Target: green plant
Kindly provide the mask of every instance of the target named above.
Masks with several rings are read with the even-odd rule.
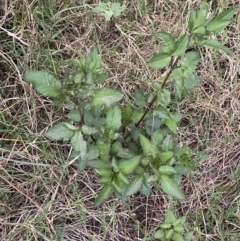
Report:
[[[44,135],[51,140],[70,142],[72,149],[71,157],[81,171],[88,167],[93,168],[100,177],[98,183],[103,185],[95,201],[95,206],[99,206],[109,198],[112,192],[121,200],[133,194],[139,192],[145,195],[150,195],[151,186],[160,183],[164,192],[178,199],[185,199],[185,194],[179,187],[182,176],[191,170],[196,170],[191,150],[188,146],[182,146],[177,143],[175,136],[178,130],[178,124],[183,116],[175,110],[175,103],[181,101],[192,88],[198,84],[200,77],[196,75],[195,71],[200,60],[198,52],[193,49],[197,46],[208,46],[223,50],[228,53],[232,53],[229,49],[216,40],[209,37],[214,33],[219,31],[227,25],[236,11],[235,8],[224,11],[214,18],[207,19],[208,7],[207,3],[203,2],[198,11],[192,11],[188,22],[189,30],[176,40],[171,34],[164,32],[155,33],[154,37],[162,41],[160,52],[153,56],[149,62],[150,67],[161,69],[166,69],[162,83],[153,82],[151,86],[151,92],[145,93],[137,88],[132,94],[130,103],[123,100],[124,94],[117,90],[107,87],[99,87],[105,82],[107,78],[102,69],[101,60],[96,51],[92,51],[89,55],[79,60],[73,60],[72,73],[67,74],[61,82],[47,71],[29,71],[24,76],[25,81],[32,84],[41,95],[54,98],[54,103],[58,106],[67,105],[69,111],[64,121],[56,124]]]
[[[98,6],[94,8],[94,12],[99,13],[103,13],[105,17],[106,22],[107,21],[111,20],[112,17],[114,17],[116,18],[120,16],[122,12],[124,12],[126,10],[126,6],[125,4],[121,5],[117,2],[112,2],[114,3],[108,2],[106,3],[100,2]]]
[[[186,220],[186,217],[184,216],[180,218],[177,218],[171,210],[168,210],[167,213],[166,218],[164,223],[160,225],[160,229],[156,232],[154,237],[157,239],[159,239],[162,241],[191,241],[193,236],[193,231],[188,231],[183,234],[185,230],[184,224]]]

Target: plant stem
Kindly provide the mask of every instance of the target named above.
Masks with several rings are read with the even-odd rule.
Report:
[[[162,85],[162,89],[164,88],[171,74],[176,67],[178,62],[181,57],[180,56],[171,64],[169,72],[168,72],[163,81]],[[145,117],[157,99],[157,93],[156,93],[153,99],[149,104],[146,109],[144,113],[136,125],[137,129],[138,128],[142,121]]]

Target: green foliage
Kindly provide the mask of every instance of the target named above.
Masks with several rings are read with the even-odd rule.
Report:
[[[100,2],[98,6],[94,8],[94,12],[99,13],[103,13],[105,17],[105,20],[108,21],[113,17],[115,17],[115,18],[120,16],[122,12],[124,12],[126,9],[126,5],[120,5],[120,3],[116,2],[110,3],[112,2],[108,2],[106,3]]]
[[[184,226],[186,219],[186,217],[184,216],[180,218],[177,218],[171,210],[168,210],[167,213],[166,217],[165,222],[160,225],[160,229],[156,232],[154,238],[158,239],[162,241],[168,241],[166,240],[173,241],[191,241],[193,236],[193,231],[186,231]]]
[[[53,125],[44,136],[51,140],[69,142],[72,148],[71,158],[74,159],[80,171],[88,167],[93,169],[99,176],[98,183],[103,185],[95,201],[95,206],[99,206],[104,202],[114,193],[117,198],[125,200],[129,196],[139,192],[145,195],[150,195],[152,185],[159,185],[165,193],[178,199],[185,199],[186,197],[180,187],[182,176],[191,170],[196,170],[191,151],[189,147],[179,145],[176,141],[175,135],[179,131],[178,124],[182,119],[182,115],[176,111],[175,103],[184,99],[189,91],[199,83],[200,77],[195,74],[200,58],[197,51],[188,51],[195,46],[209,46],[231,53],[229,49],[210,36],[229,24],[237,9],[230,9],[223,12],[211,19],[207,19],[208,5],[204,0],[198,11],[192,10],[188,23],[189,30],[176,39],[169,33],[161,32],[153,34],[155,38],[161,40],[161,49],[149,60],[149,66],[158,69],[164,68],[165,72],[162,84],[153,83],[148,94],[137,88],[131,95],[131,105],[126,101],[122,92],[108,87],[102,87],[108,76],[103,72],[101,58],[94,49],[89,55],[72,61],[72,71],[60,81],[45,71],[29,71],[24,76],[25,81],[32,84],[37,91],[44,96],[52,97],[54,102],[58,106],[67,105],[68,109],[64,121]],[[177,218],[169,211],[166,221],[156,234],[156,238],[164,240],[189,240],[190,234],[183,235],[183,220]],[[119,16],[126,7],[116,3],[100,3],[94,12],[103,12],[107,20]],[[168,80],[173,83],[167,85]]]

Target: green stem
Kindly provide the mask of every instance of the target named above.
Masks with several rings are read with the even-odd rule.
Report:
[[[171,66],[169,71],[165,77],[162,84],[162,89],[164,88],[171,74],[176,67],[178,63],[178,62],[181,57],[179,55],[175,61],[171,63]],[[139,127],[142,121],[145,117],[157,99],[157,95],[156,93],[153,99],[149,104],[146,109],[144,113],[136,125],[137,129]]]

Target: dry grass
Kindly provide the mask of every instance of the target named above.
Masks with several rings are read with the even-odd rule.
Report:
[[[158,71],[152,71],[145,62],[152,54],[155,47],[150,39],[153,31],[169,31],[177,35],[186,28],[186,16],[192,7],[197,7],[201,1],[131,1],[121,19],[118,19],[115,26],[106,23],[103,17],[92,13],[92,9],[98,1],[41,0],[37,1],[2,1],[0,16],[0,36],[1,40],[0,55],[0,137],[0,241],[31,241],[128,240],[153,240],[152,236],[159,223],[163,221],[166,210],[169,206],[169,198],[157,190],[153,190],[151,196],[145,197],[138,195],[131,197],[127,203],[121,203],[113,198],[97,209],[93,209],[93,202],[100,187],[97,183],[97,178],[92,171],[81,173],[73,166],[67,166],[69,145],[49,143],[42,135],[52,123],[61,120],[63,110],[57,110],[52,104],[51,100],[41,97],[22,80],[22,74],[28,69],[47,69],[56,74],[59,70],[62,74],[66,71],[67,60],[80,57],[85,52],[95,46],[102,55],[104,66],[109,75],[108,84],[128,92],[137,86],[147,88],[146,83],[151,80],[162,81]],[[209,49],[201,52],[202,63],[198,70],[203,80],[199,86],[192,92],[187,100],[179,106],[179,110],[186,115],[179,138],[197,152],[205,150],[208,154],[206,160],[198,164],[199,172],[188,174],[182,185],[188,196],[188,200],[175,203],[177,215],[188,215],[188,226],[195,229],[194,240],[229,241],[239,240],[240,226],[240,185],[240,171],[239,167],[240,157],[240,127],[239,123],[240,105],[240,78],[239,59],[240,53],[239,12],[230,27],[216,37],[234,51],[234,56],[230,57],[224,53]],[[228,0],[226,1],[210,1],[212,9],[217,12],[228,6],[238,6],[239,1]]]

